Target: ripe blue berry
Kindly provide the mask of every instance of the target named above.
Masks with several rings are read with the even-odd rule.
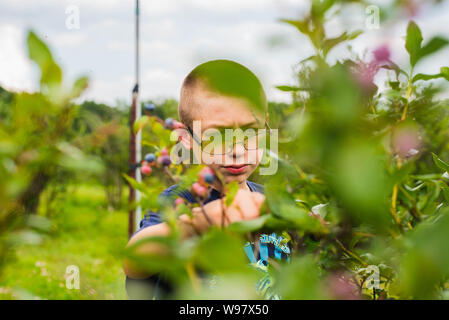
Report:
[[[155,154],[151,153],[147,153],[149,154],[146,154],[144,159],[145,159],[146,162],[151,163],[155,162],[156,161],[156,157]]]
[[[212,184],[214,181],[214,175],[210,174],[211,173],[206,173],[204,177],[204,181],[209,184]]]
[[[168,129],[173,129],[174,125],[174,120],[171,118],[166,118],[165,121],[165,127]]]
[[[150,112],[155,110],[155,108],[156,108],[154,104],[150,103],[146,103],[144,107],[146,111],[150,111]]]
[[[164,166],[168,166],[172,163],[171,162],[170,156],[166,155],[163,155],[158,158],[158,162]]]

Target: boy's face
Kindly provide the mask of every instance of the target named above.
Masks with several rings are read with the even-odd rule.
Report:
[[[201,122],[201,135],[218,129],[222,132],[226,129],[241,129],[244,131],[249,128],[254,129],[256,133],[258,129],[264,129],[265,122],[263,116],[255,114],[250,108],[249,104],[244,99],[220,95],[201,88],[196,88],[194,91],[193,103],[195,108],[192,115],[193,119]],[[226,183],[236,181],[241,184],[247,180],[247,179],[257,167],[261,159],[263,151],[259,149],[255,150],[247,150],[242,143],[236,143],[229,152],[222,154],[210,154],[203,151],[201,155],[197,154],[200,148],[193,148],[193,149],[198,160],[201,156],[202,162],[207,164],[213,169],[220,172],[223,176]],[[191,143],[196,143],[192,139]]]

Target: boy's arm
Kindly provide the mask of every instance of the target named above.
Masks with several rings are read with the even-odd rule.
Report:
[[[256,219],[260,213],[260,208],[265,199],[262,194],[245,190],[239,190],[236,195],[233,202],[229,207],[225,208],[225,212],[227,219],[225,219],[225,225],[236,221]],[[209,224],[202,212],[200,208],[194,208],[192,214],[193,218],[183,215],[179,217],[178,222],[183,239],[195,235],[196,231],[204,232],[209,228]],[[164,222],[159,224],[147,227],[143,229],[132,237],[129,241],[127,247],[131,246],[140,240],[150,237],[159,236],[168,236],[172,229]],[[206,213],[214,225],[221,225],[222,213],[222,200],[218,199],[203,206]],[[128,277],[136,279],[143,279],[152,275],[148,271],[139,269],[132,260],[125,258],[123,264],[124,272]],[[141,245],[137,248],[135,253],[142,256],[154,254],[164,254],[164,247],[157,243],[153,242],[149,242]]]

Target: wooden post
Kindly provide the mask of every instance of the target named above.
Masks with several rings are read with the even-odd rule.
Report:
[[[136,1],[135,48],[135,70],[136,78],[135,85],[132,92],[132,101],[130,113],[130,146],[129,150],[130,154],[129,161],[129,175],[138,182],[141,182],[141,175],[139,167],[135,164],[141,163],[141,131],[134,135],[133,127],[136,120],[140,118],[141,114],[141,109],[139,101],[140,56],[139,39],[139,0]],[[129,226],[128,231],[129,237],[136,231],[139,225],[139,221],[141,220],[141,209],[140,205],[132,206],[133,202],[138,203],[141,198],[140,192],[131,186],[130,185],[129,200],[130,209],[128,222]]]

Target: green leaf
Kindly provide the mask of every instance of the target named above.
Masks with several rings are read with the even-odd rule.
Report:
[[[339,44],[343,42],[348,40],[352,40],[358,37],[362,32],[360,29],[349,34],[346,32],[342,33],[340,36],[333,38],[323,40],[322,47],[324,55],[327,55],[329,51]]]
[[[62,72],[59,66],[55,62],[50,51],[47,46],[33,31],[29,31],[27,39],[28,50],[30,59],[37,63],[41,71],[41,78],[40,80],[41,84],[50,85],[57,85],[61,83],[62,79]]]
[[[306,91],[310,90],[309,89],[285,85],[280,85],[282,86],[276,86],[276,88],[282,91],[287,92]]]
[[[434,162],[436,166],[443,170],[447,172],[449,172],[449,164],[440,159],[435,153],[432,153],[433,159]]]
[[[385,64],[380,67],[385,69],[392,70],[395,72],[395,73],[398,78],[400,74],[402,74],[408,78],[408,74],[396,64],[394,62],[390,61],[389,60],[388,64]]]
[[[347,35],[347,39],[349,40],[353,40],[357,38],[357,37],[363,33],[363,31],[361,30],[356,30],[352,32]]]
[[[105,169],[103,161],[99,157],[91,155],[85,154],[78,148],[66,142],[61,142],[56,146],[61,153],[58,159],[58,164],[62,167],[70,170],[77,171],[82,171],[87,173],[98,174],[102,173]]]
[[[311,11],[312,17],[315,19],[321,19],[323,18],[325,13],[334,5],[335,1],[336,0],[313,0],[312,2]]]
[[[442,78],[447,79],[445,80],[449,81],[449,68],[447,67],[441,67],[440,72],[439,74],[427,75],[429,74],[418,74],[414,77],[412,81],[414,82],[419,80],[423,80],[425,81],[433,79]]]
[[[231,231],[241,233],[245,233],[255,231],[261,228],[269,217],[269,215],[264,215],[262,216],[251,220],[241,221],[235,222],[229,225],[227,229]]]
[[[237,182],[236,181],[232,181],[231,183],[227,185],[226,190],[226,203],[225,201],[226,206],[230,206],[232,203],[236,194],[239,189],[239,186]]]
[[[152,194],[151,190],[146,187],[144,183],[140,183],[135,180],[135,179],[124,173],[122,175],[127,181],[134,189],[138,190],[147,195],[151,195]]]
[[[445,200],[449,205],[449,186],[443,181],[439,181],[441,189],[442,189]]]
[[[436,221],[425,221],[419,224],[411,233],[407,235],[407,251],[400,255],[402,262],[400,268],[401,272],[398,274],[401,284],[401,288],[410,298],[419,299],[436,299],[439,295],[438,283],[442,284],[448,275],[449,265],[449,246],[445,245],[449,240],[449,213],[446,207],[438,216]]]
[[[326,54],[334,47],[342,42],[346,41],[348,39],[347,37],[347,33],[346,31],[339,36],[334,38],[326,39],[323,41],[322,46],[323,51],[324,55],[328,55]]]
[[[242,248],[243,244],[238,238],[214,228],[207,233],[195,249],[195,260],[204,270],[214,272],[227,272],[238,271],[246,268],[247,262],[246,257]]]
[[[407,28],[406,43],[405,45],[406,49],[410,56],[410,63],[412,67],[414,67],[418,61],[420,57],[421,45],[423,39],[420,28],[418,26],[415,22],[411,21],[410,21]]]
[[[443,77],[448,81],[449,81],[449,67],[441,67],[440,72],[440,73],[442,76]]]
[[[309,27],[309,21],[307,20],[296,20],[280,19],[280,22],[286,23],[295,27],[302,33],[306,35],[308,35],[310,34]]]
[[[318,233],[325,232],[323,227],[318,219],[310,215],[309,212],[303,209],[296,206],[292,206],[288,204],[282,204],[279,212],[281,217],[294,223],[294,226],[302,231],[305,231],[314,233]]]
[[[412,82],[416,82],[417,81],[422,80],[426,81],[443,77],[441,74],[434,74],[432,75],[428,74],[424,74],[420,73],[420,74],[415,75],[412,80]]]
[[[421,211],[426,214],[432,214],[436,206],[434,201],[438,198],[440,191],[438,181],[432,180],[433,181],[426,182],[427,193],[425,197],[425,201],[420,208]]]
[[[292,224],[290,221],[278,218],[272,215],[267,215],[268,217],[264,225],[264,228],[267,228],[271,230],[279,230],[284,231],[292,228]]]
[[[374,226],[380,231],[384,231],[388,225],[390,220],[390,216],[387,205],[385,200],[391,187],[391,181],[385,173],[383,159],[375,148],[375,145],[360,139],[348,140],[344,145],[335,145],[334,151],[329,157],[329,167],[334,173],[330,177],[331,186],[346,210],[345,214],[350,214],[354,220],[359,223],[364,223]]]
[[[421,48],[419,55],[419,59],[421,59],[426,56],[434,53],[438,51],[447,45],[448,45],[449,41],[447,39],[440,37],[436,37],[432,38],[428,43]]]
[[[78,98],[88,86],[89,79],[86,77],[79,77],[75,82],[73,86],[71,96],[72,94],[72,98]]]
[[[133,128],[134,134],[138,133],[143,128],[149,123],[150,123],[150,119],[148,116],[144,115],[145,116],[142,116],[134,122]]]
[[[283,299],[320,299],[324,298],[320,292],[320,270],[318,264],[310,254],[293,259],[291,263],[285,265],[278,273],[276,277],[277,280],[275,285],[277,290],[279,291]]]
[[[399,84],[400,86],[400,82],[398,81],[389,81],[389,84],[391,88],[395,90],[399,90],[400,89]]]

